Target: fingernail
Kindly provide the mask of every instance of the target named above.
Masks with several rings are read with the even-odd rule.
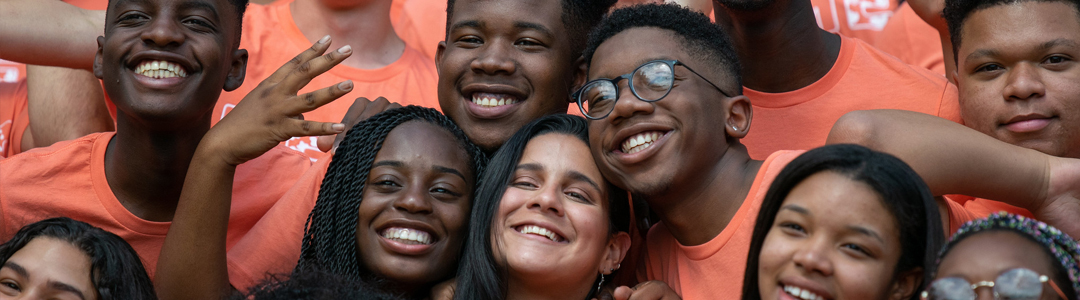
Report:
[[[339,48],[338,51],[339,53],[346,54],[351,53],[351,49],[352,50],[350,45],[346,45],[346,46]]]
[[[330,37],[330,35],[326,35],[317,42],[320,44],[324,44],[329,41]]]
[[[345,130],[345,125],[341,123],[337,123],[332,125],[332,129],[338,132],[341,132]]]
[[[348,91],[352,89],[353,88],[353,84],[351,80],[349,80],[338,84],[339,89],[344,91]]]

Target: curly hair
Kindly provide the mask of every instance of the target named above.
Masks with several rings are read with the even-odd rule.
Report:
[[[705,69],[716,75],[722,75],[730,79],[719,83],[726,90],[741,94],[741,67],[735,50],[729,37],[719,25],[712,23],[708,16],[676,4],[647,4],[632,6],[616,10],[603,20],[590,35],[583,56],[586,63],[590,65],[597,49],[603,42],[620,33],[629,29],[643,27],[652,27],[672,31],[679,39],[681,48],[691,56],[703,59],[707,64],[703,66],[692,66],[696,69]]]
[[[0,246],[0,265],[6,264],[13,255],[37,237],[49,237],[69,243],[83,252],[90,260],[91,272],[90,277],[99,299],[108,300],[112,299],[125,300],[156,299],[154,288],[138,255],[132,247],[119,236],[83,222],[64,217],[43,220],[24,226],[9,240]]]
[[[315,205],[308,217],[299,260],[293,273],[314,269],[320,269],[349,279],[361,279],[368,276],[359,264],[355,235],[358,221],[358,212],[366,182],[374,160],[391,130],[408,121],[423,121],[446,129],[460,142],[460,146],[470,155],[474,174],[481,174],[488,159],[480,148],[471,143],[462,130],[449,119],[434,109],[411,106],[383,112],[354,126],[343,140],[327,170]]]
[[[1079,20],[1080,18],[1080,0],[946,0],[942,14],[947,24],[950,38],[953,45],[953,49],[954,61],[958,64],[958,53],[962,40],[962,34],[963,24],[974,12],[996,6],[1022,3],[1029,2],[1060,2],[1070,4],[1075,11]]]

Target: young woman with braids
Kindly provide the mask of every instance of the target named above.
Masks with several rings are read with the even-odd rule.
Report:
[[[286,86],[254,91],[203,138],[189,172],[173,224],[163,248],[156,285],[162,298],[213,299],[229,293],[230,285],[245,291],[272,274],[323,272],[327,276],[348,280],[377,279],[377,287],[412,298],[426,298],[432,285],[453,275],[465,235],[475,180],[487,161],[483,153],[466,138],[463,132],[447,118],[433,109],[408,107],[387,111],[355,125],[329,159],[316,163],[232,249],[225,249],[224,232],[228,220],[229,188],[235,164],[257,156],[293,136],[334,134],[343,130],[343,125],[298,120],[298,116],[347,92],[348,82],[298,97],[275,97],[298,89],[295,85],[333,65],[309,52],[296,59],[309,67],[293,66],[297,73],[266,79]],[[169,293],[162,293],[160,287],[168,287]]]

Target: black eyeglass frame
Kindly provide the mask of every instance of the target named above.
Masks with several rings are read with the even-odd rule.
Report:
[[[731,98],[732,96],[724,91],[714,83],[685,64],[677,60],[651,60],[640,65],[631,72],[612,79],[604,78],[595,79],[587,82],[581,88],[574,92],[571,96],[576,101],[580,111],[586,118],[593,120],[600,120],[605,118],[610,115],[620,97],[620,89],[618,83],[624,79],[628,81],[628,86],[632,94],[638,99],[642,101],[651,103],[659,101],[665,98],[670,93],[674,86],[674,82],[669,86],[664,94],[655,100],[647,100],[641,97],[636,90],[633,84],[633,75],[637,73],[642,67],[658,62],[665,63],[670,69],[674,77],[675,66],[682,66],[706,82],[717,90],[726,97]],[[597,117],[590,116],[586,110],[581,96],[585,89],[595,83],[604,81],[611,82],[615,89],[615,99],[611,107],[603,116]]]

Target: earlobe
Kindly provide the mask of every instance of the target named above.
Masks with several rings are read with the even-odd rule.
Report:
[[[99,36],[96,40],[98,45],[93,65],[93,72],[96,77],[103,80],[103,72],[102,68],[103,62],[102,63],[103,57],[103,45],[105,41],[103,36]]]
[[[246,49],[239,49],[234,51],[231,67],[224,86],[223,89],[226,91],[233,91],[241,86],[246,76],[246,66],[248,57],[248,53]]]
[[[920,284],[923,280],[922,268],[916,268],[914,269],[900,273],[896,280],[893,284],[890,295],[890,300],[903,300],[910,299],[919,291],[917,290]]]
[[[622,260],[624,259],[631,245],[631,240],[629,234],[625,232],[618,232],[610,238],[607,249],[607,255],[601,264],[599,272],[603,274],[609,274],[618,269],[621,265]]]
[[[742,138],[746,136],[751,125],[753,110],[749,100],[745,95],[738,95],[733,97],[725,99],[725,108],[728,114],[725,123],[726,127],[725,130],[729,136],[736,138]]]

